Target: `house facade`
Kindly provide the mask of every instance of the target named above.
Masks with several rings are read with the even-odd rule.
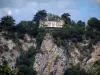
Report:
[[[62,28],[62,27],[64,24],[64,20],[63,20],[59,18],[54,18],[50,17],[52,18],[47,17],[43,20],[40,20],[40,24],[39,27],[51,27]]]

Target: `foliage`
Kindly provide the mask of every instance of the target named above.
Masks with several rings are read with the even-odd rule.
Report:
[[[38,35],[36,36],[37,44],[38,45],[37,48],[39,48],[40,47],[43,40],[46,33],[46,29],[44,28],[40,28],[39,31]]]
[[[77,25],[85,27],[83,26],[85,26],[85,22],[82,22],[80,19],[77,23]]]
[[[15,24],[15,21],[12,16],[5,16],[1,18],[1,23],[0,24],[3,30],[7,30]]]
[[[17,26],[17,30],[18,34],[26,34],[26,33],[30,35],[31,36],[37,37],[36,36],[38,32],[38,25],[32,21],[21,21]]]
[[[90,64],[90,67],[87,72],[88,72],[88,75],[100,75],[100,60],[96,61],[95,62]]]
[[[9,66],[5,65],[0,65],[0,75],[17,75],[18,69],[11,69]]]
[[[34,16],[33,21],[36,21],[34,22],[39,23],[39,21],[44,19],[47,15],[47,11],[45,10],[41,10],[37,12]]]
[[[55,42],[57,45],[58,46],[62,46],[60,45],[65,46],[65,41],[60,39],[58,39],[54,40],[54,44]]]
[[[100,22],[97,18],[93,17],[88,20],[88,24],[91,28],[95,28],[99,30],[100,30]]]
[[[100,22],[97,18],[93,17],[89,19],[87,23],[88,23],[87,27],[85,24],[86,23],[80,20],[76,23],[76,22],[70,19],[70,14],[68,13],[63,13],[61,16],[61,17],[65,22],[65,26],[64,24],[63,28],[57,28],[49,30],[49,31],[55,39],[56,40],[55,42],[60,44],[64,44],[64,40],[70,40],[74,42],[81,42],[86,39],[90,39],[96,43],[96,42],[100,40],[99,37],[100,39]],[[39,21],[44,19],[47,15],[47,11],[45,10],[41,10],[39,11],[35,14],[35,15],[33,19],[33,21],[21,21],[18,25],[14,26],[15,22],[15,21],[12,16],[5,16],[1,18],[0,27],[1,31],[7,30],[8,31],[3,33],[3,36],[4,34],[5,38],[10,39],[16,39],[16,37],[23,39],[24,39],[24,35],[27,34],[28,34],[32,37],[36,37],[38,45],[40,46],[45,34],[48,33],[48,29],[46,28],[39,28]],[[51,14],[52,17],[57,18],[61,18],[57,15]]]
[[[8,65],[8,61],[7,60],[3,60],[3,65]]]
[[[83,68],[82,70],[79,65],[75,65],[77,66],[73,66],[67,69],[66,70],[64,74],[65,75],[88,75]]]
[[[86,71],[85,69],[81,69],[81,67],[79,65],[73,66],[67,69],[66,70],[64,74],[65,75],[100,75],[100,60],[97,61],[88,65],[91,67]]]
[[[71,21],[70,23],[66,25],[65,24],[63,28],[52,30],[52,36],[56,39],[67,40],[65,39],[72,40],[74,42],[79,42],[83,41],[83,37],[85,34],[85,27],[77,25],[73,20],[71,24]]]
[[[71,20],[69,16],[71,15],[69,13],[65,13],[61,15],[61,17],[65,22],[65,24],[68,24],[70,21]]]
[[[19,70],[18,75],[36,75],[36,72],[33,68],[33,66],[35,58],[36,50],[32,47],[30,48],[29,49],[27,53],[23,52],[17,60],[17,62],[16,66],[17,66]]]
[[[96,43],[99,41],[100,41],[100,31],[92,28],[89,26],[87,26],[86,29],[86,37],[87,39],[91,39],[91,42],[95,44]],[[92,34],[92,35],[91,36],[91,34]]]

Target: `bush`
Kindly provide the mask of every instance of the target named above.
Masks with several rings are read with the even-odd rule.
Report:
[[[13,26],[15,25],[15,21],[12,16],[7,16],[9,15],[2,17],[1,19],[1,23],[0,28],[1,26],[2,30],[7,31]]]
[[[17,75],[18,69],[11,69],[9,66],[5,65],[0,65],[0,75]]]
[[[3,65],[8,65],[8,61],[4,59],[3,61]]]
[[[60,45],[65,46],[65,41],[60,39],[56,39],[55,38],[54,43],[58,45],[56,46],[62,46]]]
[[[37,74],[35,70],[34,71],[33,66],[35,58],[36,52],[34,48],[32,47],[30,48],[29,49],[27,53],[25,53],[23,52],[17,60],[17,64],[16,65],[19,69],[18,75],[36,75]]]
[[[44,38],[44,37],[46,34],[45,28],[40,28],[39,31],[38,35],[36,37],[38,47],[36,48],[40,48],[42,42]]]
[[[76,65],[77,66],[72,66],[72,67],[67,69],[64,74],[65,75],[88,75],[85,71],[85,70],[80,68],[80,66]]]

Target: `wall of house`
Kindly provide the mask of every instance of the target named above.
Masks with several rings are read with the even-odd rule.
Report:
[[[47,27],[60,27],[60,28],[64,25],[64,21],[62,20],[58,21],[40,21],[40,27],[46,26]]]

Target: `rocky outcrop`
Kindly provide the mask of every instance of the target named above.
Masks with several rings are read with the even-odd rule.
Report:
[[[66,44],[64,48],[63,46],[58,47],[54,42],[54,41],[53,37],[49,34],[47,34],[44,39],[41,46],[41,51],[44,53],[38,53],[35,58],[34,68],[35,68],[38,74],[39,75],[63,75],[65,70],[66,69],[71,67],[72,66],[76,66],[76,65],[80,66],[80,68],[87,70],[89,66],[89,62],[90,64],[94,58],[95,55],[97,60],[97,57],[100,61],[99,51],[100,53],[100,44],[98,44],[95,46],[90,43],[90,41],[86,40],[85,40],[82,42],[74,43],[70,41],[66,40]]]
[[[24,49],[22,50],[26,51],[31,47],[37,48],[36,47],[36,40],[35,39],[30,37],[26,34],[23,40],[19,39],[16,40],[19,40],[15,43],[12,39],[5,39],[3,35],[1,33],[0,35],[0,64],[2,64],[5,60],[8,64],[8,66],[12,67],[10,68],[15,68],[17,58],[19,57],[21,53],[21,49]]]
[[[54,39],[50,34],[46,34],[46,36],[44,38],[40,47],[40,53],[37,53],[35,57],[35,60],[33,68],[37,71],[38,75],[63,75],[65,71],[65,69],[70,68],[73,64],[74,66],[78,64],[80,67],[85,69],[86,71],[89,67],[89,64],[92,62],[94,62],[98,60],[100,60],[100,45],[99,41],[96,45],[92,45],[90,42],[90,41],[85,40],[82,42],[74,43],[68,40],[65,40],[65,46],[61,46],[59,47],[54,43]],[[36,44],[36,39],[30,37],[26,34],[23,40],[21,39],[17,39],[18,41],[18,43],[13,41],[12,39],[5,39],[2,35],[1,33],[0,36],[0,64],[2,64],[5,60],[9,63],[8,64],[11,68],[15,68],[16,63],[16,59],[20,56],[21,52],[20,48],[21,49],[23,49],[26,53],[30,47],[34,47],[36,50],[37,45]]]
[[[93,62],[100,60],[100,42],[99,42],[95,45],[93,45],[93,49],[91,55],[92,56],[91,59],[89,59],[88,63]]]
[[[5,61],[9,64],[7,65],[11,67],[11,68],[15,68],[16,61],[17,57],[21,56],[20,55],[20,52],[17,45],[10,39],[8,40],[6,39],[2,36],[0,36],[0,64],[2,64],[4,60]]]
[[[34,64],[34,68],[35,68],[38,74],[38,75],[42,75],[40,74],[45,75],[63,75],[66,67],[67,58],[66,53],[66,49],[65,51],[64,47],[58,47],[56,46],[58,45],[54,44],[52,36],[51,36],[48,34],[47,34],[44,39],[41,46],[41,51],[44,53],[38,53],[35,58],[36,59]]]

